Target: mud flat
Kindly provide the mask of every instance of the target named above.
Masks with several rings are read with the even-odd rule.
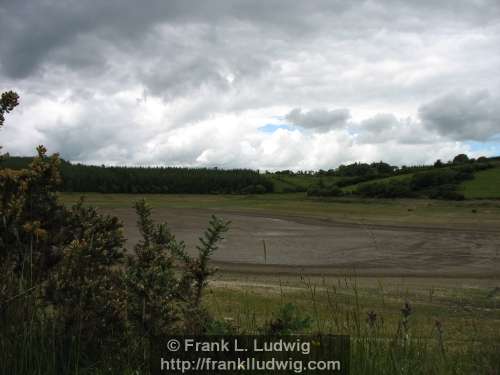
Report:
[[[360,223],[344,223],[304,217],[204,209],[160,209],[154,209],[154,218],[159,221],[166,221],[178,239],[185,241],[189,250],[193,251],[212,213],[231,221],[230,230],[213,259],[214,264],[225,271],[238,273],[325,274],[339,275],[348,273],[367,276],[411,276],[496,278],[500,276],[500,230],[466,230],[449,226],[428,226],[371,225]],[[119,217],[124,223],[128,248],[138,241],[139,235],[136,225],[136,215],[132,209],[115,208],[102,210]]]

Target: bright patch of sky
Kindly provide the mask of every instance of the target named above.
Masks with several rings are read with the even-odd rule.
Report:
[[[264,126],[257,129],[260,131],[266,133],[272,133],[279,129],[292,130],[293,128],[293,126],[282,124],[267,124]]]

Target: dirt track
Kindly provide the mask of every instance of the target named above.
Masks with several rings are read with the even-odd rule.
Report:
[[[500,277],[500,231],[467,231],[450,228],[422,227],[408,227],[336,223],[317,219],[251,214],[243,212],[214,212],[232,223],[230,230],[213,259],[219,267],[228,271],[259,273],[280,273],[339,274],[355,272],[360,275],[392,276],[396,275],[460,277]],[[156,209],[155,220],[167,221],[177,238],[185,241],[189,249],[193,249],[207,224],[212,211],[192,209]],[[138,240],[139,234],[135,224],[136,216],[132,209],[106,209],[123,220],[129,248]],[[267,251],[267,262],[264,256],[264,241]]]

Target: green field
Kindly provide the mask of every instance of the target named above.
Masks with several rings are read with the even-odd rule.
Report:
[[[468,228],[496,227],[500,225],[500,202],[496,201],[481,200],[477,201],[472,200],[459,202],[451,201],[416,199],[372,199],[350,198],[315,198],[307,197],[305,193],[272,194],[254,195],[192,195],[162,194],[110,194],[88,193],[84,195],[87,203],[104,208],[131,208],[134,202],[144,197],[155,208],[195,208],[212,210],[216,211],[231,210],[310,217],[333,221],[377,223],[396,225],[431,225],[435,224],[455,226],[460,226]],[[71,204],[76,202],[82,194],[74,193],[60,193],[61,201],[66,204]]]
[[[460,185],[459,189],[467,199],[500,199],[500,167],[496,167],[485,171],[476,172],[473,180],[466,181]]]
[[[407,301],[415,305],[414,332],[430,337],[436,319],[446,320],[447,338],[457,340],[466,340],[475,334],[482,339],[497,337],[500,330],[500,291],[497,290],[498,280],[461,279],[460,285],[453,279],[426,278],[372,278],[356,277],[351,274],[341,277],[315,277],[296,275],[281,276],[233,274],[221,273],[210,285],[207,302],[218,318],[234,321],[241,330],[253,331],[271,318],[276,312],[278,306],[288,303],[293,303],[299,306],[304,315],[309,315],[314,321],[308,330],[312,332],[337,333],[352,334],[347,324],[342,324],[347,310],[357,308],[363,319],[368,311],[375,310],[385,321],[385,334],[390,335],[396,327],[402,305]],[[338,317],[340,321],[336,323],[332,303],[336,303]],[[476,324],[474,332],[468,332],[473,322]]]

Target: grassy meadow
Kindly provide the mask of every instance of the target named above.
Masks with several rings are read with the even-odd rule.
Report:
[[[299,326],[301,322],[307,321],[302,327],[302,333],[321,333],[346,334],[351,336],[351,374],[498,374],[500,359],[497,354],[500,349],[500,292],[498,280],[393,278],[360,278],[352,274],[337,278],[298,276],[258,276],[227,274],[218,276],[209,286],[207,304],[217,317],[240,332],[251,333],[259,332],[259,327],[280,319]],[[296,310],[289,311],[290,306],[295,306]]]
[[[500,199],[500,167],[494,168],[482,171],[476,173],[473,180],[463,182],[460,186],[459,189],[467,199]]]
[[[500,201],[490,200],[447,201],[439,200],[413,199],[366,199],[346,197],[338,198],[317,198],[307,197],[305,193],[270,194],[256,195],[227,195],[143,194],[60,193],[60,198],[62,202],[68,205],[75,203],[83,195],[86,203],[98,207],[107,209],[132,207],[134,202],[144,197],[153,208],[185,208],[215,210],[220,211],[229,210],[257,213],[267,213],[290,216],[300,216],[317,218],[332,221],[374,223],[397,225],[422,225],[463,226],[469,228],[498,228],[500,224]]]

